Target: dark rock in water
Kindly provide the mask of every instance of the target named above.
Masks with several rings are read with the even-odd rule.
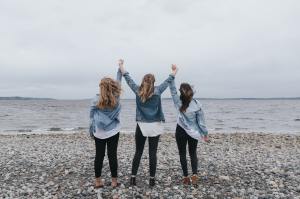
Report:
[[[60,128],[52,127],[54,128],[50,128],[49,131],[62,131],[62,129]]]
[[[32,132],[32,130],[28,129],[20,129],[22,130],[19,130],[17,131],[22,133],[23,132]]]

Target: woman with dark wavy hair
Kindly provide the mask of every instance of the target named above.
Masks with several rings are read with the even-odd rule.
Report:
[[[197,148],[198,140],[202,138],[204,141],[208,142],[208,132],[205,123],[204,114],[201,106],[199,101],[194,98],[194,92],[190,84],[186,83],[181,83],[179,91],[180,91],[180,95],[177,94],[177,92],[174,79],[169,85],[171,93],[176,109],[178,112],[178,117],[176,131],[175,135],[180,157],[180,160],[183,172],[183,184],[187,185],[191,183],[196,186],[198,182],[198,167]],[[187,143],[191,162],[193,176],[189,177],[188,172],[186,155],[186,151]],[[172,67],[173,74],[176,74],[178,70],[177,66],[173,64]]]

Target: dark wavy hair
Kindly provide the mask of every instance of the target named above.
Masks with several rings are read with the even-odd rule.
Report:
[[[180,90],[179,88],[180,94],[180,99],[182,103],[182,106],[180,108],[180,112],[186,112],[187,108],[189,107],[190,103],[191,102],[193,98],[194,92],[190,84],[186,83],[182,83],[180,86]]]

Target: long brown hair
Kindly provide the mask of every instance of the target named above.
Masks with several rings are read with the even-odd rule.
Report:
[[[180,112],[186,112],[186,111],[189,106],[189,105],[193,98],[194,93],[192,87],[191,88],[190,84],[186,83],[182,83],[179,90],[181,94],[180,97],[180,98],[182,102],[182,106],[180,108]]]
[[[120,83],[110,78],[104,78],[100,81],[99,85],[100,91],[100,97],[97,107],[101,109],[107,108],[111,109],[115,107],[117,104],[118,103],[117,98],[120,96],[121,92],[121,88]]]
[[[143,103],[147,101],[150,97],[151,98],[154,92],[154,86],[155,78],[153,74],[146,74],[143,79],[141,85],[139,89],[139,95]]]

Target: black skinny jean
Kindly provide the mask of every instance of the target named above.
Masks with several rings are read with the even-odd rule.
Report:
[[[132,168],[132,175],[136,175],[138,171],[138,169],[143,152],[145,143],[147,137],[144,137],[139,126],[140,125],[137,125],[135,135],[136,149],[133,161]],[[157,162],[157,151],[159,139],[160,136],[155,136],[157,137],[148,137],[149,147],[149,161],[150,173],[150,177],[155,177]]]
[[[177,124],[176,133],[176,140],[179,152],[180,157],[180,161],[183,172],[183,174],[186,178],[188,175],[188,171],[186,153],[186,148],[188,142],[189,155],[190,155],[192,170],[193,174],[197,174],[198,172],[198,167],[197,148],[198,140],[195,139],[188,135],[184,129],[178,125]]]
[[[112,177],[115,178],[118,176],[118,171],[117,150],[119,137],[119,133],[107,139],[99,139],[95,137],[96,153],[94,165],[95,173],[96,178],[101,177],[102,172],[103,162],[105,156],[106,144],[107,146],[107,152],[109,163],[111,174]]]

